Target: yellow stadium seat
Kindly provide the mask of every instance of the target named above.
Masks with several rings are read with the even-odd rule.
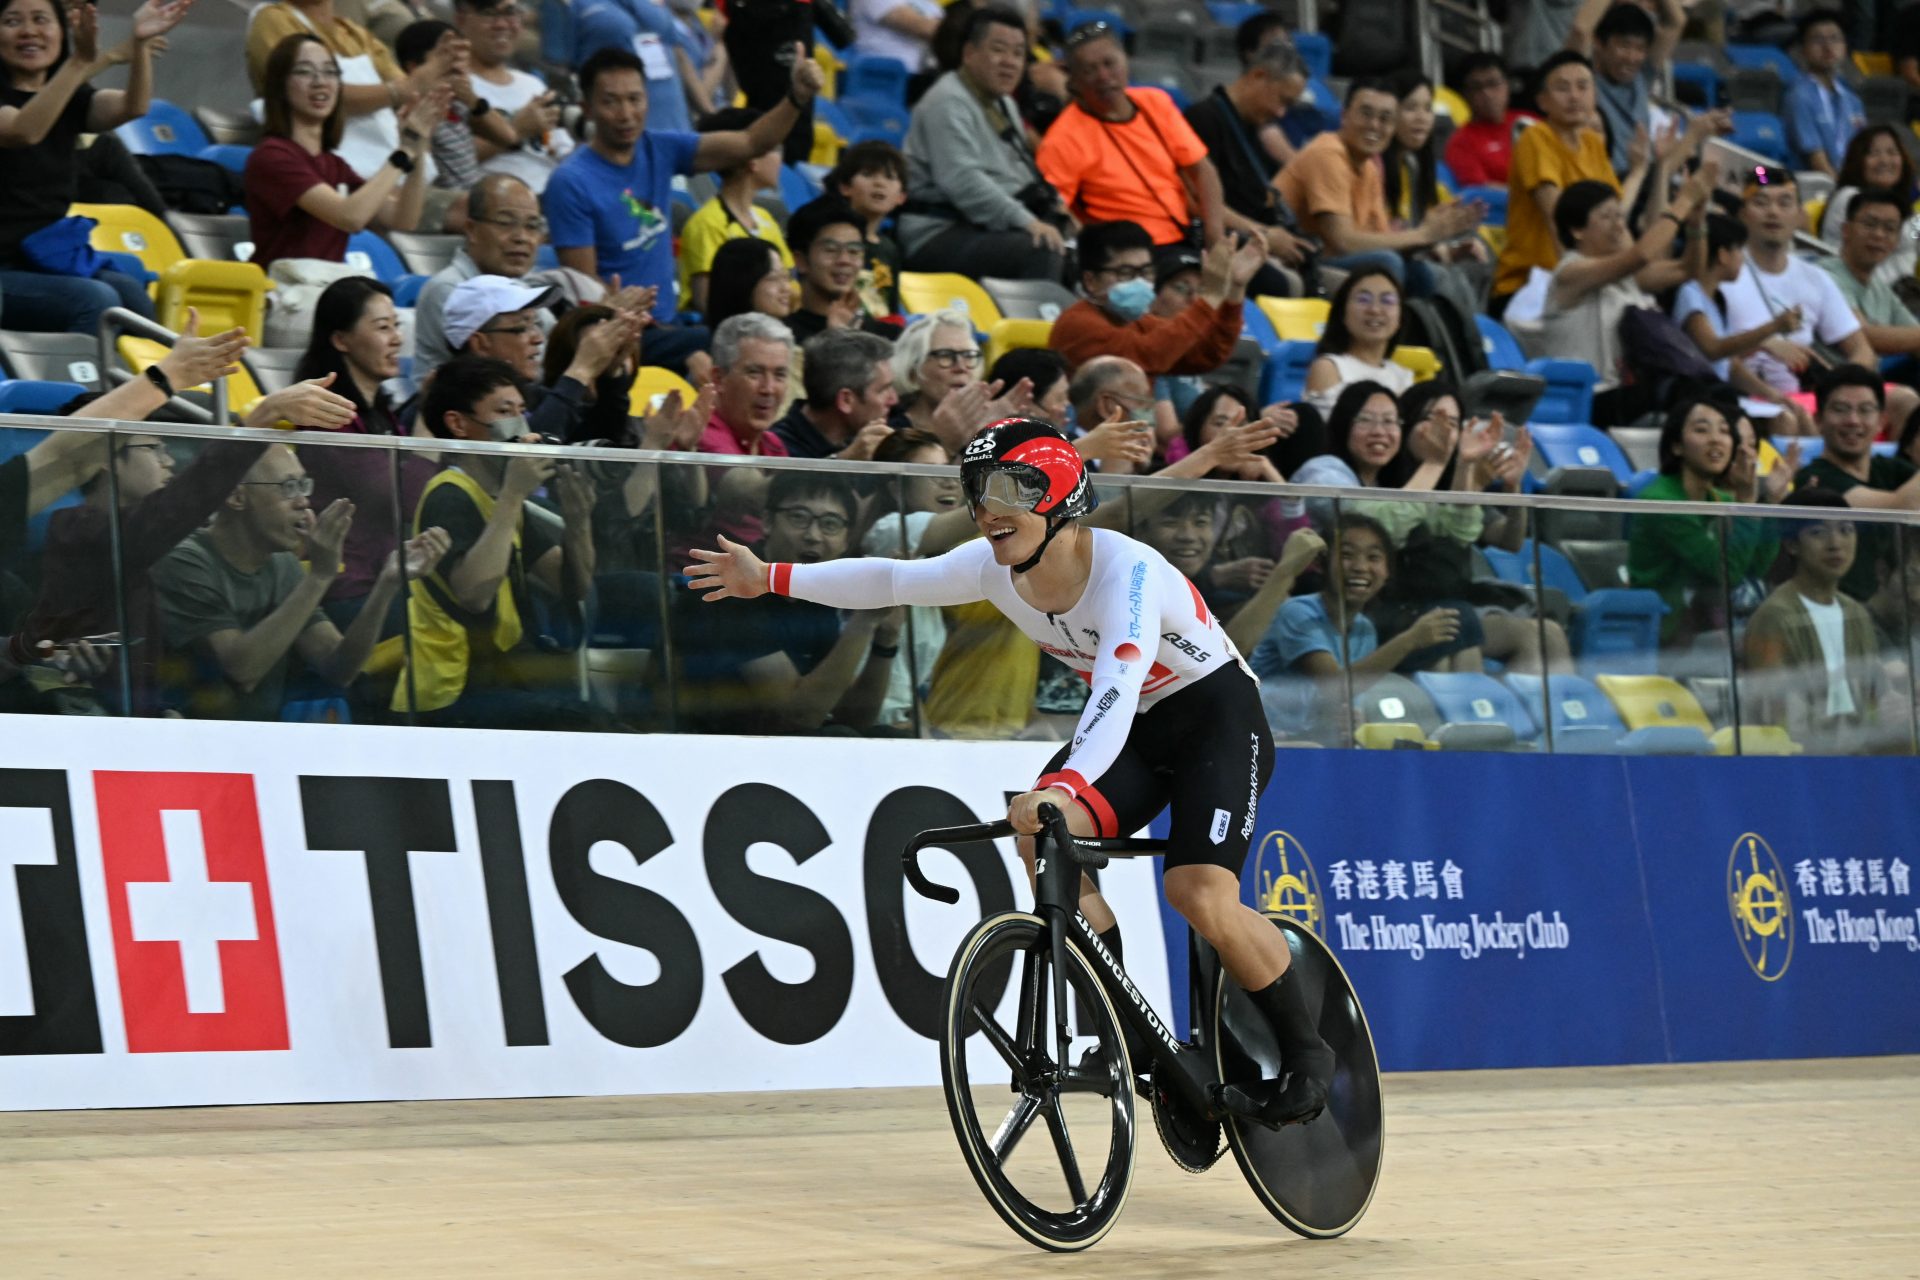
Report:
[[[164,276],[167,270],[187,256],[173,232],[162,220],[136,206],[74,203],[69,207],[69,216],[88,216],[98,223],[91,234],[90,243],[97,251],[134,254],[155,276]]]
[[[645,416],[654,412],[656,399],[677,390],[681,393],[683,406],[690,405],[697,395],[695,388],[681,376],[664,367],[644,366],[639,369],[630,391],[630,413],[634,416]]]
[[[910,315],[922,315],[950,308],[965,310],[970,316],[976,329],[989,332],[1003,318],[996,305],[981,285],[971,278],[955,273],[928,273],[903,271],[899,276],[899,290],[902,308]]]
[[[1413,744],[1423,749],[1436,749],[1434,744],[1428,741],[1418,725],[1408,722],[1365,723],[1356,727],[1354,733],[1356,746],[1365,749],[1392,749],[1402,742]]]
[[[831,101],[837,98],[837,88],[839,77],[846,64],[844,59],[840,58],[834,48],[824,40],[815,41],[812,56],[825,73],[825,84],[819,95]]]
[[[1053,322],[1035,319],[1002,319],[990,329],[984,356],[984,367],[989,370],[1007,351],[1024,348],[1044,348],[1048,346]]]
[[[1854,51],[1852,55],[1853,61],[1863,76],[1870,77],[1889,77],[1895,74],[1893,58],[1890,53],[1880,52]]]
[[[813,128],[813,146],[808,160],[812,164],[830,168],[837,163],[839,155],[846,143],[834,129],[823,121],[816,119]]]
[[[185,326],[189,307],[198,309],[201,335],[214,334],[236,327],[244,328],[255,345],[263,341],[265,298],[272,285],[262,269],[251,263],[182,259],[162,273],[156,297],[159,324],[178,332]]]
[[[1464,99],[1454,90],[1444,85],[1435,87],[1433,102],[1434,109],[1447,115],[1457,127],[1468,123],[1471,118],[1471,109]]]
[[[1396,348],[1392,357],[1393,361],[1413,372],[1416,382],[1425,382],[1438,376],[1444,366],[1435,353],[1427,347],[1403,345]]]
[[[1661,676],[1603,674],[1596,677],[1595,682],[1614,704],[1624,723],[1631,730],[1653,727],[1679,726],[1695,728],[1708,735],[1714,734],[1714,726],[1691,692],[1674,680]]]
[[[1790,756],[1803,754],[1804,747],[1793,740],[1783,726],[1747,725],[1739,728],[1737,738],[1737,754],[1749,756]],[[1736,732],[1730,725],[1714,733],[1710,738],[1716,755],[1728,756],[1736,754]]]
[[[1261,296],[1258,300],[1260,307],[1272,324],[1279,340],[1317,342],[1322,335],[1330,314],[1330,305],[1327,300],[1318,298],[1302,298],[1298,299]]]
[[[159,341],[124,335],[118,339],[117,350],[123,362],[136,374],[164,359],[169,349]],[[229,414],[236,418],[243,418],[265,397],[249,371],[242,365],[227,380]],[[176,391],[196,391],[211,394],[211,385],[204,383],[192,388],[176,388]]]

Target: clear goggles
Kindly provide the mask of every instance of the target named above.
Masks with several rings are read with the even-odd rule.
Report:
[[[1034,512],[1047,496],[1048,486],[1045,477],[1032,469],[1023,467],[1018,469],[993,470],[974,476],[967,486],[967,497],[970,508],[998,514],[1014,515]]]

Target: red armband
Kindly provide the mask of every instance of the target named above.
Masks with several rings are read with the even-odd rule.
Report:
[[[793,564],[785,562],[776,562],[768,565],[768,589],[771,593],[782,596],[789,596]]]

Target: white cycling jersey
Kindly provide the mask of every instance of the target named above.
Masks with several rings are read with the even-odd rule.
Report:
[[[867,558],[770,566],[770,590],[838,608],[877,609],[899,604],[941,606],[988,600],[1046,652],[1088,678],[1091,692],[1061,773],[1067,775],[1063,789],[1076,793],[1105,772],[1123,747],[1135,716],[1231,661],[1253,675],[1194,585],[1153,548],[1117,532],[1093,528],[1092,572],[1079,602],[1062,614],[1049,614],[1031,606],[1017,594],[1011,568],[997,564],[987,540],[973,540],[939,557],[921,560]]]

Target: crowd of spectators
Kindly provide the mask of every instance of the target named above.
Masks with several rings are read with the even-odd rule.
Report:
[[[1920,510],[1915,140],[1898,125],[1871,125],[1845,73],[1859,25],[1823,9],[1798,13],[1781,113],[1794,165],[1726,163],[1731,114],[1667,98],[1671,57],[1695,17],[1681,0],[1516,2],[1509,53],[1464,57],[1441,84],[1416,71],[1350,79],[1332,100],[1276,13],[1255,15],[1235,33],[1235,64],[1189,103],[1135,80],[1127,30],[1100,20],[1061,27],[1006,6],[855,0],[853,52],[899,60],[912,85],[899,147],[874,136],[839,147],[810,201],[787,207],[786,166],[810,156],[826,72],[809,48],[820,4],[600,0],[575,7],[575,66],[541,64],[519,0],[416,4],[278,0],[252,15],[245,53],[262,125],[241,179],[255,262],[272,275],[268,342],[302,349],[293,386],[252,408],[247,424],[447,441],[407,451],[136,437],[38,447],[0,471],[0,517],[19,525],[61,497],[10,604],[4,706],[268,719],[343,699],[355,718],[552,728],[666,722],[715,731],[1056,734],[1084,696],[995,619],[965,608],[847,616],[786,600],[718,610],[692,605],[676,577],[685,548],[728,536],[783,560],[934,555],[975,535],[950,478],[754,466],[755,458],[945,468],[995,418],[1030,413],[1058,423],[1100,473],[1235,480],[1247,493],[1139,488],[1092,518],[1134,531],[1184,571],[1264,678],[1275,725],[1298,738],[1337,740],[1345,696],[1395,671],[1572,673],[1569,617],[1538,592],[1494,580],[1479,553],[1518,553],[1532,532],[1525,510],[1500,503],[1539,479],[1531,434],[1476,398],[1481,316],[1498,316],[1526,353],[1592,368],[1596,427],[1659,426],[1658,467],[1641,500],[1793,504],[1791,520],[1652,513],[1629,522],[1619,582],[1658,594],[1663,652],[1723,637],[1766,682],[1754,705],[1810,740],[1869,739],[1912,664],[1888,659],[1915,588],[1910,538],[1840,508]],[[0,0],[0,329],[93,332],[109,306],[154,315],[148,289],[117,261],[91,262],[65,215],[82,190],[80,143],[148,110],[155,57],[183,39],[190,0],[144,0],[122,45],[102,51],[92,6]],[[903,301],[904,272],[945,272],[1054,289],[1047,345],[995,351],[969,311]],[[1231,365],[1264,299],[1326,298],[1325,322],[1296,389],[1270,403]],[[234,365],[247,339],[186,331],[159,364],[83,409],[137,422]],[[348,261],[348,238],[368,229],[457,233],[460,247],[405,306]],[[679,451],[717,458],[699,466],[464,448],[462,442]],[[600,690],[581,651],[644,651],[634,689]],[[1406,492],[1334,501],[1259,487],[1297,484]],[[1422,343],[1460,365],[1436,377],[1399,357]],[[713,194],[676,217],[675,188],[705,173]],[[91,83],[124,64],[124,90]]]

